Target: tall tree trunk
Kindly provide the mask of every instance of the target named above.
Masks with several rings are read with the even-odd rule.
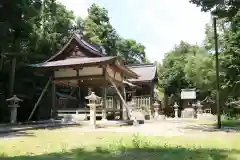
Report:
[[[9,97],[13,96],[14,91],[15,77],[16,62],[16,57],[13,57],[12,60],[11,70],[10,75],[10,79],[9,83],[10,81],[9,86]]]
[[[3,55],[0,55],[0,73],[2,71],[4,59]]]

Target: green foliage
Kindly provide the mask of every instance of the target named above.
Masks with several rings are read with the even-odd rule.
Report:
[[[185,71],[185,66],[187,62],[187,57],[192,56],[193,56],[200,53],[201,51],[199,47],[194,45],[191,45],[185,42],[181,41],[179,45],[174,48],[173,50],[166,54],[166,56],[163,61],[163,66],[161,67],[160,80],[163,86],[166,90],[168,94],[180,94],[180,89],[186,88],[190,86],[191,86],[191,82],[187,78],[186,80],[184,69]]]
[[[185,88],[198,88],[200,92],[200,97],[210,96],[214,99],[216,94],[215,90],[216,84],[215,61],[215,56],[211,54],[214,53],[215,48],[214,39],[213,28],[211,24],[207,24],[205,31],[204,50],[202,47],[190,45],[182,42],[170,52],[168,53],[163,61],[163,65],[159,66],[160,76],[159,78],[163,88],[164,88],[168,95],[173,94],[178,95],[180,89]],[[230,109],[232,110],[234,108],[229,108],[225,106],[226,102],[235,100],[239,100],[240,96],[240,82],[240,53],[240,10],[232,15],[230,13],[222,18],[218,18],[217,23],[218,40],[220,65],[220,85],[221,89],[220,94],[220,101],[223,111]],[[211,8],[210,2],[205,4],[202,0],[196,1],[192,0],[192,2],[197,3],[202,6],[204,11],[209,11],[215,4],[215,2],[212,3],[213,6]],[[240,111],[234,110],[234,114]]]
[[[221,18],[227,17],[230,20],[236,15],[239,10],[240,6],[240,4],[238,0],[190,0],[191,3],[195,4],[200,7],[201,7],[201,10],[205,12],[212,11],[213,13]]]
[[[106,9],[100,7],[95,4],[93,4],[88,10],[88,17],[84,20],[82,24],[83,28],[83,33],[90,41],[91,42],[96,44],[101,45],[106,49],[106,53],[111,56],[121,56],[126,63],[129,64],[133,64],[145,62],[146,55],[145,54],[145,48],[142,44],[138,43],[134,40],[130,40],[121,38],[111,24],[109,20],[108,13]]]
[[[121,39],[119,42],[118,46],[119,56],[121,56],[126,63],[131,64],[143,63],[145,60],[146,55],[145,54],[145,47],[141,44],[138,43],[134,40],[129,40]]]
[[[239,98],[239,85],[240,63],[239,58],[240,60],[240,45],[239,47],[240,41],[240,10],[237,15],[233,18],[231,25],[225,33],[224,36],[224,40],[222,54],[220,58],[221,58],[221,65],[224,78],[224,81],[223,88],[227,88],[229,90],[233,90],[234,88],[234,92],[231,92],[231,95],[235,97],[238,96]]]
[[[201,92],[212,92],[210,91],[214,90],[216,81],[215,70],[215,62],[212,55],[210,55],[205,53],[203,54],[197,54],[196,56],[192,56],[190,55],[186,58],[186,62],[187,62],[185,65],[184,72],[187,80],[191,82],[192,83],[194,87],[201,89]]]

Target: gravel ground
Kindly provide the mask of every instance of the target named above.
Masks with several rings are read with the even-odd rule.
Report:
[[[194,123],[194,121],[181,120],[171,119],[167,119],[169,120],[158,121],[146,122],[145,124],[141,124],[136,126],[132,126],[110,127],[93,129],[92,127],[88,126],[79,126],[64,128],[60,128],[66,130],[70,130],[78,132],[111,132],[124,133],[128,133],[132,134],[136,133],[147,136],[171,136],[169,137],[176,136],[195,136],[193,137],[200,136],[209,136],[215,134],[216,132],[219,134],[224,134],[233,133],[237,134],[240,132],[236,131],[236,132],[223,129],[221,130],[215,130],[213,127],[205,125],[201,125]],[[26,135],[24,134],[26,133],[11,133],[11,134],[3,136],[0,135],[0,139],[11,138],[17,137]]]

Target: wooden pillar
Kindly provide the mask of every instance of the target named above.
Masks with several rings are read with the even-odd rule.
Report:
[[[125,106],[123,106],[122,109],[122,118],[123,120],[127,120],[128,119],[128,115],[127,110]],[[121,85],[121,89],[124,100],[126,101],[126,93],[125,86],[123,85]]]
[[[150,84],[150,114],[151,112],[150,119],[152,116],[152,111],[154,100],[154,84],[152,81]]]
[[[123,107],[124,109],[123,103],[119,96],[118,95],[118,100],[120,103],[120,119],[123,120]]]
[[[103,99],[102,104],[102,120],[107,120],[106,108],[107,108],[106,104],[107,98],[106,88],[104,86],[102,89],[102,101]]]
[[[77,92],[77,96],[78,108],[81,108],[81,91],[80,87],[78,87]]]
[[[57,113],[56,112],[56,86],[54,82],[54,80],[52,80],[52,97],[51,95],[52,99],[52,105],[51,114],[51,118],[54,118],[52,119],[56,118]]]
[[[78,85],[76,99],[77,97],[77,108],[81,108],[81,94],[80,90],[81,92],[80,87],[80,80],[78,80]],[[76,69],[76,76],[79,77],[79,69]]]

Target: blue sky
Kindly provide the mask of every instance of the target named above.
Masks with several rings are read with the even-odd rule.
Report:
[[[66,9],[72,10],[76,16],[80,16],[84,18],[87,16],[87,8],[93,3],[95,3],[102,7],[106,8],[108,11],[111,23],[113,26],[122,37],[127,38],[133,39],[143,44],[146,48],[146,53],[148,58],[152,61],[157,61],[161,62],[164,57],[164,54],[169,51],[177,44],[182,40],[186,41],[192,44],[201,44],[204,38],[204,32],[205,24],[210,21],[210,14],[200,12],[200,8],[198,8],[194,5],[189,3],[189,0],[175,0],[175,3],[171,0],[58,0],[68,8]]]

